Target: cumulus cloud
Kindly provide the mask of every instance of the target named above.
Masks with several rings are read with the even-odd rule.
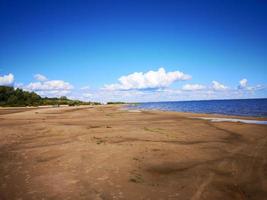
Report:
[[[73,89],[73,87],[70,83],[60,80],[50,80],[52,81],[36,82],[30,83],[27,87],[27,89],[35,91],[50,90],[69,90]]]
[[[10,73],[7,75],[0,76],[0,85],[5,86],[11,86],[14,82],[14,75]]]
[[[246,87],[248,82],[247,79],[244,79],[240,80],[239,84],[240,82],[240,87],[242,88]]]
[[[73,99],[78,99],[86,101],[93,101],[104,102],[113,101],[136,102],[143,102],[166,101],[172,101],[195,100],[223,99],[229,99],[252,98],[261,98],[263,93],[259,91],[265,87],[259,85],[252,87],[247,87],[251,89],[241,90],[236,88],[225,87],[228,89],[220,90],[216,90],[210,85],[201,85],[205,87],[201,90],[200,87],[194,86],[189,87],[186,89],[194,89],[192,90],[184,90],[182,86],[182,89],[166,87],[168,88],[160,88],[152,90],[141,90],[137,89],[129,90],[106,90],[92,89],[84,91],[79,89],[76,94],[74,90],[71,95],[72,95]],[[194,85],[199,85],[201,84],[191,84]]]
[[[72,92],[69,90],[48,90],[50,91],[44,90],[46,91],[37,91],[35,92],[42,96],[49,97],[57,97],[66,96]]]
[[[173,101],[196,100],[221,99],[232,98],[236,98],[247,97],[242,94],[236,93],[235,94],[236,90],[217,91],[210,89],[199,90],[193,91],[187,91],[179,89],[163,88],[165,89],[151,90],[92,90],[88,93],[83,93],[83,95],[77,94],[72,98],[87,101],[96,101],[106,103],[104,102],[113,101],[136,102],[145,102],[166,101]]]
[[[245,89],[247,87],[248,81],[248,80],[244,78],[245,79],[240,80],[239,82],[238,89]]]
[[[54,97],[59,96],[65,96],[65,95],[70,93],[73,88],[73,86],[69,83],[62,80],[48,80],[45,76],[38,74],[37,74],[33,77],[38,80],[40,81],[36,82],[32,82],[27,85],[23,86],[23,89],[30,91],[33,91],[38,93],[39,95],[44,96]]]
[[[185,80],[191,79],[191,76],[179,71],[167,72],[166,72],[164,68],[159,68],[158,71],[149,71],[145,73],[141,72],[136,72],[119,78],[119,83],[107,85],[105,85],[104,89],[111,90],[123,90],[142,89],[148,89],[163,88],[167,87],[176,81]]]
[[[245,90],[253,92],[253,91],[265,89],[266,87],[262,85],[259,84],[255,86],[249,86],[248,84],[248,80],[244,78],[245,79],[241,79],[239,82],[239,84],[237,88],[240,90]]]
[[[47,77],[41,74],[35,74],[34,77],[36,80],[41,81],[46,81],[47,79]]]
[[[217,90],[224,90],[228,89],[228,87],[222,84],[217,81],[212,81],[212,89]]]
[[[183,86],[182,89],[183,90],[187,91],[191,91],[202,90],[206,88],[206,86],[199,84],[187,84]]]

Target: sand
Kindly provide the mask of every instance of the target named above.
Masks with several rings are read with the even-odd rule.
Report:
[[[206,117],[211,115],[154,111],[146,111],[130,112],[122,109],[118,106],[85,106],[79,107],[29,109],[25,108],[11,109],[0,109],[0,200],[25,199],[98,199],[125,199],[130,200],[149,199],[153,200],[178,199],[185,200],[212,199],[267,199],[267,125],[248,124],[237,122],[212,122],[208,120],[199,119],[195,117]]]

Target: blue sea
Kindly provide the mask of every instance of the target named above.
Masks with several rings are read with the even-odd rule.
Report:
[[[231,115],[240,116],[263,117],[267,117],[267,99],[240,99],[236,100],[211,100],[191,101],[187,101],[165,102],[157,102],[141,103],[129,106],[130,109],[157,110],[173,111],[182,112],[204,113],[211,114],[216,114]]]

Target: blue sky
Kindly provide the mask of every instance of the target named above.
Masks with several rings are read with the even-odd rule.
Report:
[[[32,90],[44,96],[59,96],[63,94],[73,98],[104,101],[113,100],[137,101],[180,100],[226,98],[244,98],[267,97],[266,85],[267,59],[267,1],[252,0],[172,1],[100,1],[76,1],[29,0],[18,1],[0,0],[0,85],[12,85],[28,90]],[[178,76],[171,78],[168,72],[181,72],[192,77],[185,80]],[[44,75],[46,79],[39,80],[33,77],[37,74]],[[127,76],[135,72],[143,72],[136,77]],[[124,83],[118,81],[121,76],[127,77]],[[214,81],[225,87],[216,87]],[[148,73],[151,69],[155,74]],[[90,87],[82,90],[86,86]]]

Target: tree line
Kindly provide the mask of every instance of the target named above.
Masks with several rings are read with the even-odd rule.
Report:
[[[22,89],[6,86],[0,86],[0,106],[31,106],[52,105],[67,105],[71,106],[82,105],[98,105],[101,103],[95,102],[85,102],[78,100],[71,100],[64,96],[63,96],[59,98],[52,98],[44,97],[44,98],[40,96],[34,92],[30,92],[22,90]]]

